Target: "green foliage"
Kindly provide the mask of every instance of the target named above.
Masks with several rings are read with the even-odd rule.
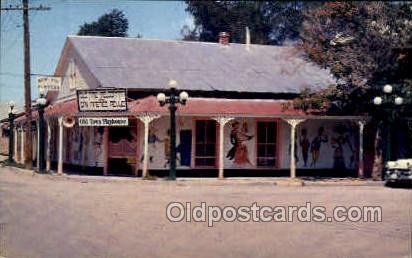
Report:
[[[328,68],[338,80],[338,84],[333,92],[325,97],[325,102],[332,103],[330,107],[332,112],[339,112],[355,114],[370,112],[371,99],[376,95],[382,95],[381,88],[384,84],[389,83],[395,86],[395,94],[403,96],[410,106],[412,85],[411,74],[411,59],[412,33],[410,33],[412,26],[412,4],[408,2],[395,3],[385,2],[327,2],[320,6],[308,10],[305,14],[301,33],[302,45],[310,59],[323,67]],[[310,96],[317,99],[323,97],[321,93]]]
[[[195,27],[192,31],[186,27],[182,29],[183,40],[195,40],[213,42],[217,41],[219,32],[224,31],[230,33],[231,42],[238,43],[245,43],[245,27],[249,27],[252,35],[251,39],[252,43],[278,45],[287,40],[294,40],[298,38],[300,29],[303,19],[302,13],[307,7],[319,5],[315,2],[293,1],[285,2],[287,1],[186,1],[187,5],[186,11],[193,15],[194,19]]]
[[[100,36],[113,37],[127,37],[128,26],[129,26],[128,20],[125,16],[122,11],[115,9],[114,8],[111,12],[103,15],[96,21],[89,23],[84,23],[80,28],[78,35]]]

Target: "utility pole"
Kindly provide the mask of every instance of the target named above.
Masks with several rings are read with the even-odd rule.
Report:
[[[31,91],[30,68],[30,42],[29,19],[29,11],[34,10],[39,11],[43,11],[50,10],[50,7],[44,7],[41,5],[38,7],[29,7],[28,0],[22,0],[23,7],[17,6],[11,6],[7,8],[1,8],[0,11],[23,11],[24,42],[24,85],[25,107],[26,124],[25,131],[25,144],[24,148],[25,158],[24,162],[27,169],[32,169],[32,133],[31,126],[32,117],[31,110]]]

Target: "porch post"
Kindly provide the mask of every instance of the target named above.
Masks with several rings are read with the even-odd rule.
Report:
[[[48,118],[47,123],[47,141],[46,158],[46,171],[50,171],[51,165],[51,153],[50,149],[51,139],[51,130],[50,121]]]
[[[363,178],[364,176],[364,164],[363,151],[364,153],[363,144],[363,137],[364,131],[365,121],[361,120],[359,122],[358,120],[359,128],[359,155],[358,172],[358,176],[359,178]]]
[[[40,124],[40,120],[39,118],[36,122],[37,139],[36,144],[36,165],[38,170],[39,170],[40,158],[39,159],[40,146],[39,141],[40,143],[40,132],[39,128]]]
[[[104,176],[107,176],[108,170],[108,163],[109,145],[109,127],[104,127],[103,138],[103,155],[104,161],[103,172]]]
[[[142,177],[142,178],[146,178],[149,176],[148,173],[148,162],[149,158],[148,149],[149,129],[149,124],[154,120],[160,117],[160,115],[152,114],[148,113],[144,113],[136,117],[139,119],[144,123],[144,149]]]
[[[59,143],[58,148],[59,146],[58,157],[58,165],[57,174],[62,175],[63,173],[63,129],[64,131],[63,122],[63,117],[59,117],[58,119],[59,131]]]
[[[296,170],[295,151],[295,146],[296,138],[295,140],[296,132],[296,126],[305,120],[303,119],[286,119],[285,121],[290,125],[291,125],[291,136],[290,160],[290,176],[292,179],[296,177]]]
[[[24,146],[24,125],[22,125],[21,128],[21,147],[20,145],[21,158],[20,160],[21,164],[24,164],[25,159]]]
[[[234,119],[235,118],[221,116],[221,117],[212,118],[215,120],[219,123],[219,164],[218,162],[219,169],[218,167],[219,171],[218,177],[219,179],[223,179],[224,177],[224,128],[226,123]]]
[[[18,153],[18,144],[17,146],[19,134],[17,133],[19,132],[17,126],[14,128],[14,155],[16,163],[18,163],[19,158]]]

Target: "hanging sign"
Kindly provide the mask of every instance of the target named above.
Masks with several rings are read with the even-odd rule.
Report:
[[[128,126],[128,118],[126,117],[80,117],[79,116],[78,121],[79,126]]]
[[[98,89],[96,90],[77,90],[77,94],[78,106],[80,112],[91,111],[127,111],[127,103],[126,99],[127,95],[125,89]]]
[[[38,90],[49,91],[60,91],[61,87],[61,77],[45,76],[38,76],[37,79]]]

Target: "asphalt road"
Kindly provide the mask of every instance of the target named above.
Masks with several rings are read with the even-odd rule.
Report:
[[[0,167],[0,256],[9,257],[196,257],[411,257],[412,190],[394,189],[377,185],[361,186],[334,185],[297,187],[293,186],[276,186],[270,183],[213,180],[203,181],[143,181],[138,179],[120,180],[106,180],[77,177],[69,178],[65,177],[34,175],[14,169]],[[307,201],[314,205],[321,205],[332,211],[334,206],[382,206],[382,222],[231,222],[216,222],[212,228],[204,222],[170,222],[166,217],[166,206],[173,201],[190,202],[195,206],[205,201],[207,205],[232,206],[252,205],[255,201],[260,205],[278,206],[285,205],[304,205]]]

